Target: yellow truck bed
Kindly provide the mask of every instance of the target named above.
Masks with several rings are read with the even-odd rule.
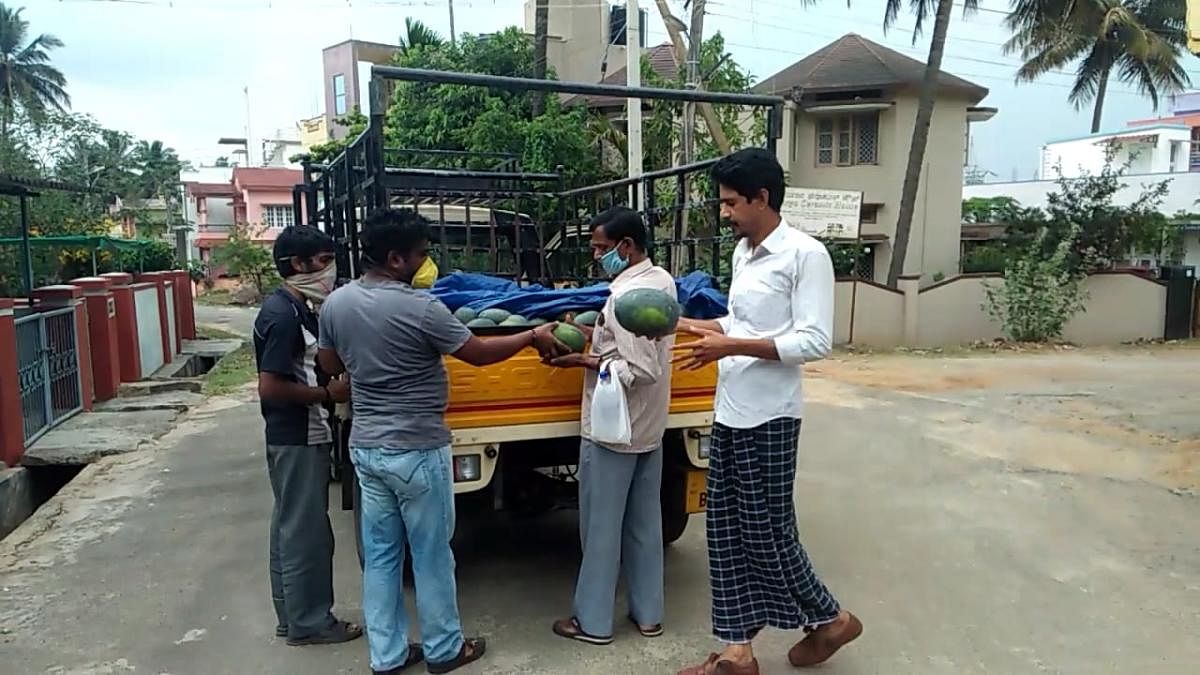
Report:
[[[452,429],[579,421],[584,371],[578,368],[562,369],[544,365],[535,350],[527,349],[510,360],[479,369],[452,358],[446,358],[450,389],[446,421]],[[712,412],[717,375],[715,363],[697,371],[684,371],[677,367],[673,368],[670,413]],[[679,343],[693,340],[693,336],[676,336]]]

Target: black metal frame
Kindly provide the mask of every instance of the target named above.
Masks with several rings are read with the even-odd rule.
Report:
[[[27,296],[31,298],[34,286],[32,251],[30,241],[28,199],[40,196],[40,190],[99,195],[111,198],[116,196],[96,188],[42,179],[0,175],[0,196],[14,196],[19,198],[20,218],[20,235],[22,239],[22,275]]]
[[[437,207],[434,248],[439,268],[450,272],[457,254],[470,267],[476,248],[472,230],[482,225],[487,231],[486,248],[491,274],[550,285],[577,285],[589,281],[590,261],[585,240],[586,218],[606,206],[636,201],[639,193],[645,196],[644,213],[655,239],[651,246],[668,251],[666,261],[673,270],[694,269],[703,261],[698,247],[712,243],[711,273],[720,278],[722,254],[719,236],[684,239],[686,211],[699,206],[715,225],[715,195],[696,204],[687,204],[689,176],[707,171],[714,161],[701,162],[601,184],[568,189],[561,167],[557,174],[523,172],[518,158],[507,154],[384,147],[385,80],[487,87],[516,91],[531,91],[659,100],[703,102],[769,108],[766,147],[773,151],[782,131],[784,98],[777,96],[595,84],[416,69],[374,65],[370,84],[371,110],[368,127],[327,165],[304,164],[304,182],[292,191],[296,219],[322,228],[339,242],[339,275],[347,279],[358,275],[359,221],[374,211],[392,206]],[[657,205],[658,182],[674,179],[675,203],[666,207]],[[553,231],[535,222],[538,208],[550,203],[558,221]],[[461,222],[446,221],[447,206],[462,210]],[[421,168],[392,159],[407,156],[424,158]],[[487,212],[486,226],[470,216],[472,207]],[[511,252],[512,269],[501,269],[502,258],[507,261]],[[661,227],[669,216],[672,227]],[[432,163],[451,167],[427,168]]]

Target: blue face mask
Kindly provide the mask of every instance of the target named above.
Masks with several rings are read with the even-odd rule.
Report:
[[[616,246],[602,256],[600,260],[600,264],[603,270],[611,277],[615,277],[625,270],[629,263],[628,260],[621,257]]]

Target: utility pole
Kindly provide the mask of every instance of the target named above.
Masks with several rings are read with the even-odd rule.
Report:
[[[688,50],[684,45],[681,28],[682,22],[672,14],[666,0],[655,0],[672,42],[676,63],[686,64]],[[710,135],[722,155],[732,153],[732,148],[711,103],[701,103],[696,106],[704,119]]]
[[[697,91],[700,87],[700,71],[699,67],[703,37],[703,25],[706,0],[691,0],[691,14],[688,41],[685,88]],[[685,166],[695,162],[696,105],[694,102],[684,102],[683,113],[680,156],[680,164]],[[682,239],[677,245],[671,257],[674,262],[672,272],[677,275],[683,273],[684,255]],[[682,190],[685,202],[691,201],[691,185],[687,175],[679,177],[683,181]],[[685,214],[682,226],[681,235],[686,238],[689,223]]]
[[[641,87],[641,36],[640,11],[637,0],[627,0],[626,17],[626,56],[627,86],[634,87]],[[642,100],[638,98],[627,98],[628,177],[639,178],[643,175],[642,126]],[[631,207],[641,212],[644,202],[644,191],[636,184],[630,188],[631,196],[636,192],[636,199],[631,199]]]
[[[450,32],[450,41],[453,47],[456,43],[456,37],[455,24],[453,0],[448,0]]]
[[[703,25],[706,0],[691,0],[692,4],[686,67],[686,89],[697,90],[700,84],[700,76],[699,67],[701,47],[703,40]],[[685,102],[683,109],[683,123],[681,143],[681,164],[686,165],[694,161],[696,106],[695,102]]]
[[[536,0],[535,11],[535,46],[534,79],[545,79],[547,70],[548,13],[549,9],[549,0]],[[544,111],[546,93],[541,92],[532,92],[532,112],[534,117],[540,116]]]

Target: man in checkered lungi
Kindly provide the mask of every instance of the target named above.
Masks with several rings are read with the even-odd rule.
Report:
[[[780,215],[785,185],[784,172],[772,153],[762,149],[745,149],[720,160],[711,171],[720,191],[721,214],[739,240],[733,255],[728,315],[717,321],[681,320],[681,328],[699,339],[678,346],[685,368],[695,369],[717,360],[719,374],[708,480],[707,529],[714,634],[727,646],[701,664],[681,671],[679,675],[759,675],[752,640],[766,626],[808,633],[787,654],[795,667],[817,666],[862,633],[862,622],[841,607],[815,573],[798,536],[793,491],[802,409],[802,366],[830,354],[833,328],[834,274],[829,253],[818,240],[788,225]]]

